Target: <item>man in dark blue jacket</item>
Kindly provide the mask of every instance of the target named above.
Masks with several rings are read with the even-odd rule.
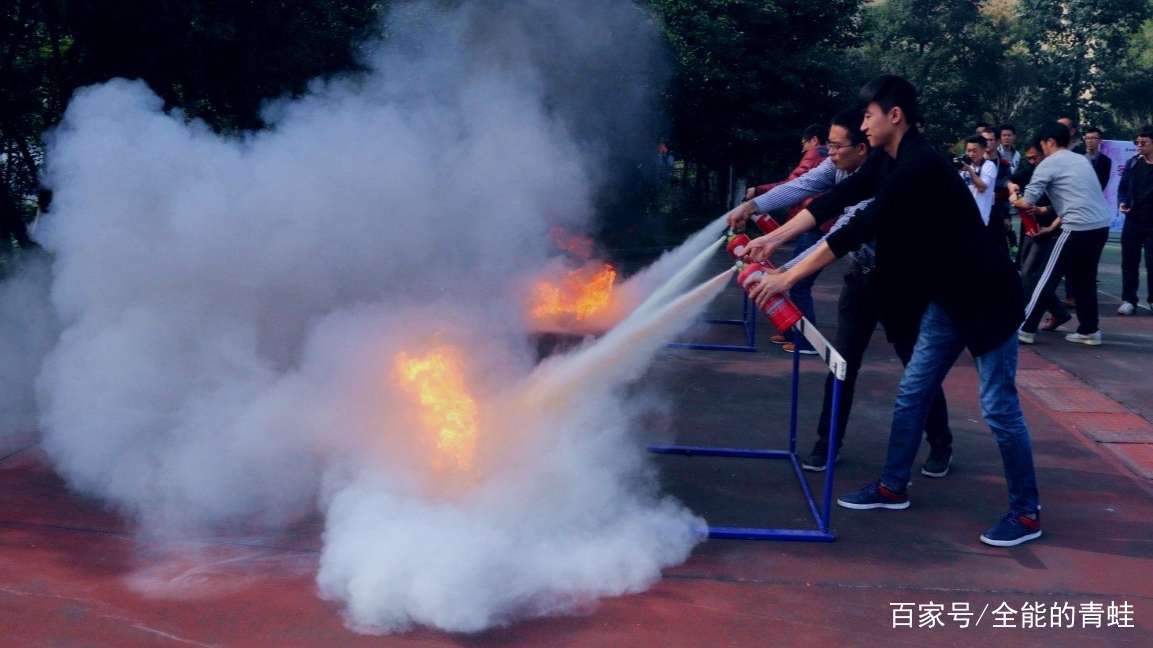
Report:
[[[922,138],[914,125],[918,118],[915,88],[901,77],[886,75],[869,82],[861,91],[861,101],[867,105],[862,126],[874,151],[859,172],[813,202],[809,209],[795,216],[820,223],[837,216],[845,208],[871,196],[874,200],[841,229],[831,233],[814,253],[788,271],[767,276],[753,292],[759,304],[868,241],[875,240],[877,294],[883,323],[891,340],[911,336],[917,339],[912,357],[903,374],[896,401],[885,466],[880,479],[837,499],[840,506],[855,509],[903,509],[910,506],[906,491],[932,397],[960,353],[968,347],[977,362],[982,412],[1000,447],[1009,493],[1009,513],[979,537],[992,546],[1014,546],[1040,537],[1039,502],[1030,440],[1016,392],[1017,334],[1024,306],[1021,283],[1009,256],[989,237],[973,199],[951,164]],[[922,215],[928,206],[936,213],[928,233]],[[756,250],[758,258],[767,258],[773,247],[764,245]]]
[[[1119,206],[1125,217],[1121,238],[1122,250],[1122,303],[1118,310],[1119,315],[1133,315],[1139,305],[1149,308],[1153,298],[1153,126],[1144,126],[1135,139],[1139,153],[1126,163],[1118,193]],[[1139,274],[1142,251],[1144,251],[1146,270],[1146,302],[1138,302]]]

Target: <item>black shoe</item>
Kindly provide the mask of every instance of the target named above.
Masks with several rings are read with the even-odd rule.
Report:
[[[946,476],[950,470],[952,455],[951,448],[939,453],[932,452],[924,464],[920,472],[923,475],[934,478],[941,478]]]
[[[826,470],[827,466],[827,447],[822,447],[819,445],[814,447],[812,451],[808,457],[802,461],[801,466],[803,470],[814,472],[822,472]],[[839,454],[834,456],[834,464],[839,458]]]

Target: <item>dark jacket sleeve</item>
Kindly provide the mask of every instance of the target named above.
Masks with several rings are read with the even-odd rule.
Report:
[[[1130,174],[1134,165],[1131,160],[1125,164],[1117,194],[1119,203],[1132,207],[1131,197],[1129,194]]]
[[[808,208],[820,225],[841,215],[846,208],[857,204],[875,195],[886,163],[884,151],[875,151],[866,160],[860,169],[825,193],[815,198]]]
[[[1102,190],[1108,185],[1110,173],[1112,168],[1112,160],[1102,153],[1097,158],[1094,162],[1094,165]]]
[[[875,192],[873,201],[854,216],[851,220],[838,230],[829,234],[826,241],[830,249],[838,258],[876,239],[879,224],[883,214],[900,214],[907,209],[909,195],[925,191],[924,177],[926,169],[933,166],[925,161],[925,156],[916,156],[907,162],[903,162],[887,171]],[[936,155],[930,151],[926,155]]]

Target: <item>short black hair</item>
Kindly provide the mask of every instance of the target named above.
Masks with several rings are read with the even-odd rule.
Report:
[[[1010,124],[1002,124],[997,131],[999,137],[1003,132],[1007,130],[1015,134],[1017,133],[1014,125]]]
[[[1086,134],[1095,133],[1099,135],[1103,135],[1103,132],[1101,128],[1094,126],[1084,128],[1083,133]]]
[[[977,122],[975,126],[975,130],[986,130],[991,129],[990,123],[983,122]]]
[[[1138,134],[1134,137],[1143,137],[1153,139],[1153,125],[1148,124],[1143,126],[1139,129]]]
[[[1074,130],[1078,129],[1078,123],[1076,119],[1072,117],[1067,114],[1063,114],[1058,117],[1058,120],[1063,119],[1067,119],[1071,122],[1069,128]]]
[[[826,137],[827,127],[820,124],[812,124],[807,126],[802,133],[802,140],[807,141],[815,137],[816,137],[821,144],[826,144]]]
[[[1066,127],[1058,122],[1051,122],[1040,127],[1034,140],[1038,145],[1043,141],[1049,139],[1054,139],[1059,147],[1067,147],[1070,140],[1070,132]]]
[[[983,136],[975,135],[969,137],[965,139],[965,144],[973,144],[978,145],[982,148],[987,148],[987,141]]]
[[[867,138],[860,127],[862,122],[863,115],[862,110],[856,108],[852,108],[841,111],[834,116],[831,121],[831,126],[838,126],[844,128],[848,132],[851,145],[856,146],[862,144],[868,145]]]
[[[859,94],[859,100],[864,106],[874,102],[887,112],[896,107],[901,108],[906,121],[911,128],[915,128],[920,119],[917,103],[917,90],[908,80],[896,75],[882,75],[875,78],[863,86]]]

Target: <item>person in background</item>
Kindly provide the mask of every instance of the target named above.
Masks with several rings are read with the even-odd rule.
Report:
[[[1085,145],[1079,136],[1079,131],[1077,121],[1071,117],[1063,116],[1056,121],[1066,127],[1070,137],[1068,149],[1074,153],[1083,155],[1086,151]]]
[[[975,200],[982,222],[989,227],[989,220],[995,192],[995,185],[997,173],[997,165],[987,158],[987,146],[986,139],[981,136],[972,136],[965,141],[965,154],[959,164],[958,172]]]
[[[1111,159],[1100,151],[1103,136],[1102,129],[1095,127],[1088,127],[1084,132],[1085,156],[1089,159],[1098,178],[1102,191],[1106,188],[1109,181],[1113,163]]]
[[[1009,166],[1010,175],[1017,172],[1022,159],[1021,153],[1015,149],[1016,137],[1015,127],[1010,124],[1003,124],[998,128],[999,136],[999,143],[997,147],[997,152],[1000,159],[1006,161]]]
[[[783,182],[764,184],[751,188],[746,194],[746,200],[751,200],[766,193],[778,185],[795,180],[821,164],[829,156],[825,140],[827,127],[817,124],[812,124],[804,129],[801,136],[802,158],[800,162]],[[817,276],[813,276],[810,281],[796,285],[790,293],[790,298],[811,322],[816,323],[815,308],[812,296],[812,289]],[[804,355],[812,355],[816,353],[808,342],[801,336],[793,336],[792,341],[783,335],[774,335],[769,338],[772,343],[782,345],[783,350],[790,353],[798,352]],[[799,254],[821,238],[822,232],[815,228],[812,232],[807,232],[797,239],[794,255]],[[791,207],[787,218],[791,218],[798,212],[808,206],[813,197],[807,197]]]
[[[990,231],[996,239],[1004,241],[1011,256],[1016,257],[1018,248],[1016,236],[1012,229],[1007,187],[1012,171],[1009,163],[1001,158],[999,150],[998,138],[995,131],[991,129],[984,133],[986,144],[986,158],[995,165],[997,170],[994,186],[994,192],[989,219],[989,225]]]
[[[794,180],[815,168],[829,155],[825,143],[825,128],[818,124],[812,124],[804,129],[801,136],[801,144],[802,158],[785,179],[777,182],[761,184],[749,188],[746,192],[745,199],[750,200],[767,192],[775,186]]]
[[[1070,135],[1070,143],[1068,148],[1074,153],[1083,155],[1085,152],[1085,146],[1078,136],[1078,126],[1076,121],[1072,117],[1062,116],[1056,121],[1066,127]],[[1066,280],[1064,289],[1066,305],[1071,307],[1075,306],[1075,297]]]
[[[978,122],[975,126],[974,135],[978,136],[982,136],[985,132],[990,130],[991,128],[990,124],[982,121],[983,122]]]
[[[1121,239],[1122,253],[1122,302],[1117,311],[1119,315],[1132,315],[1137,307],[1148,309],[1153,301],[1153,125],[1143,126],[1135,140],[1139,153],[1126,163],[1118,192],[1119,208],[1125,216]],[[1144,251],[1146,271],[1146,302],[1137,302],[1140,276],[1139,272],[1142,250]]]
[[[997,149],[1000,160],[1009,165],[1010,179],[1021,170],[1022,166],[1028,166],[1028,162],[1016,148],[1017,133],[1014,124],[1003,124],[998,128],[999,142]],[[1020,226],[1017,231],[1013,231],[1012,222],[1018,211],[1008,203],[1008,184],[997,189],[1005,194],[1005,201],[1007,205],[1007,236],[1009,240],[1011,250],[1016,247],[1018,251],[1015,258],[1019,266],[1021,253],[1025,243],[1024,238],[1024,227]]]
[[[1061,223],[1047,196],[1042,196],[1033,209],[1020,211],[1024,221],[1032,220],[1030,227],[1025,228],[1021,244],[1020,269],[1025,295],[1032,295],[1052,254]],[[1040,295],[1037,307],[1049,313],[1048,319],[1041,324],[1039,330],[1053,331],[1069,321],[1072,317],[1063,301],[1058,298],[1054,289]],[[1028,185],[1036,167],[1043,159],[1044,155],[1039,146],[1032,144],[1025,151],[1026,165],[1022,165],[1009,184],[1010,200],[1019,199],[1020,188]]]
[[[1035,140],[1045,157],[1036,168],[1024,194],[1012,203],[1020,210],[1034,209],[1041,197],[1047,195],[1061,220],[1061,233],[1055,243],[1052,255],[1025,309],[1025,318],[1018,335],[1019,342],[1032,345],[1042,316],[1041,298],[1056,287],[1063,273],[1074,296],[1078,323],[1077,332],[1066,335],[1066,341],[1098,347],[1103,340],[1099,329],[1096,278],[1101,254],[1107,240],[1111,218],[1095,173],[1088,159],[1067,149],[1070,133],[1063,124],[1053,123],[1042,126]]]

